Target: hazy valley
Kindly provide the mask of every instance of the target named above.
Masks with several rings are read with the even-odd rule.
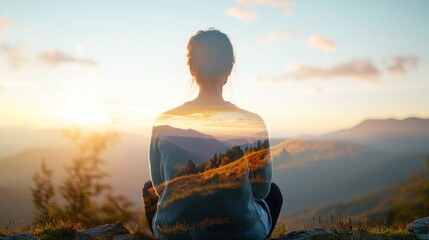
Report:
[[[424,155],[429,155],[429,119],[410,118],[403,120],[367,120],[352,128],[343,130],[320,136],[288,139],[271,139],[272,154],[274,158],[274,180],[283,191],[285,201],[282,215],[291,227],[295,228],[302,223],[311,223],[313,217],[335,214],[348,215],[358,218],[369,216],[383,217],[397,191],[394,185],[407,179],[411,175],[425,169]],[[74,150],[62,135],[61,130],[0,129],[0,224],[13,221],[17,224],[30,224],[33,216],[30,188],[33,184],[32,177],[40,167],[40,162],[44,159],[49,167],[54,169],[54,182],[59,185],[64,174],[64,165],[71,161]],[[103,154],[105,161],[104,170],[111,175],[105,180],[112,185],[115,193],[124,194],[136,203],[136,207],[143,208],[141,200],[141,189],[145,181],[149,180],[148,163],[148,150],[149,138],[137,135],[121,134],[119,140],[108,147]],[[183,142],[184,145],[199,143],[199,149],[216,141],[215,148],[224,149],[238,141],[219,141],[209,136],[200,134],[195,131],[195,139],[189,142]],[[191,153],[202,159],[208,156],[201,151]]]

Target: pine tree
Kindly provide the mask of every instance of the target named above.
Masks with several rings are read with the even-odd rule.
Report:
[[[250,147],[246,146],[244,151],[246,155],[247,154],[250,153],[249,148]]]
[[[263,147],[264,149],[268,149],[269,147],[269,140],[267,139],[265,139],[263,143]]]
[[[190,159],[188,161],[188,174],[193,174],[197,173],[197,168],[194,162]]]
[[[111,192],[111,186],[102,181],[109,175],[101,169],[103,162],[100,155],[106,148],[108,144],[117,139],[118,135],[114,132],[100,133],[84,133],[78,130],[66,132],[65,136],[70,140],[77,149],[77,153],[70,165],[66,167],[66,175],[60,188],[60,192],[66,203],[64,211],[68,219],[72,221],[81,223],[88,227],[110,222],[115,219],[129,220],[132,216],[130,208],[132,204],[125,196],[114,196]],[[104,195],[105,200],[101,205],[98,203]]]
[[[224,157],[222,158],[220,166],[222,166],[226,165],[231,162],[229,158],[225,155],[226,156],[222,156]]]
[[[70,221],[82,224],[87,227],[91,227],[115,221],[127,222],[135,216],[130,208],[134,205],[127,197],[120,195],[113,195],[111,186],[102,181],[109,175],[101,169],[103,162],[100,156],[110,142],[118,138],[116,132],[98,133],[84,133],[79,130],[67,131],[65,135],[73,144],[77,148],[77,152],[70,165],[65,166],[66,174],[60,187],[60,193],[65,201],[64,207],[60,208],[54,201],[55,189],[52,183],[53,170],[49,169],[44,162],[42,162],[41,171],[34,176],[35,187],[31,189],[33,196],[33,202],[35,206],[36,219],[36,223],[44,223],[56,220]],[[100,203],[103,196],[105,201]]]
[[[262,141],[258,140],[256,148],[256,150],[260,150],[261,148],[261,142]]]
[[[108,143],[116,138],[116,134],[112,133],[101,134],[95,133],[85,134],[78,130],[66,132],[65,136],[73,143],[77,149],[77,154],[73,159],[71,165],[65,167],[66,171],[66,175],[60,188],[60,192],[62,196],[66,201],[65,210],[66,215],[70,217],[72,221],[74,221],[86,224],[94,222],[98,219],[97,204],[94,200],[112,188],[107,184],[103,183],[103,179],[109,175],[102,171],[100,167],[103,162],[99,154],[106,148]]]
[[[54,220],[59,217],[59,210],[56,204],[54,199],[55,195],[55,189],[53,185],[52,180],[53,170],[48,168],[44,160],[41,163],[41,172],[37,173],[33,176],[33,180],[35,184],[35,188],[31,188],[32,193],[33,203],[35,207],[35,222],[40,224],[52,222]]]
[[[220,153],[219,158],[217,154],[215,154],[213,158],[213,167],[216,168],[220,166],[220,161],[221,155]]]

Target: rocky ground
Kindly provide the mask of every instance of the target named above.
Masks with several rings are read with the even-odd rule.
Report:
[[[404,234],[399,237],[395,237],[395,235],[391,235],[390,237],[380,236],[376,234],[362,231],[343,231],[339,232],[334,230],[318,229],[303,230],[290,232],[285,235],[278,237],[277,240],[302,240],[335,239],[406,239],[429,240],[429,217],[419,219],[413,222],[409,225],[408,233]],[[104,225],[78,232],[74,234],[65,236],[39,236],[27,233],[13,234],[5,236],[0,236],[0,240],[30,240],[45,239],[52,240],[56,239],[77,240],[135,240],[152,239],[147,236],[139,234],[130,234],[129,230],[123,226],[119,221],[118,223]]]

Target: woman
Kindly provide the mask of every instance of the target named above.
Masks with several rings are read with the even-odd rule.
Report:
[[[193,78],[199,87],[199,94],[197,98],[162,114],[154,123],[149,154],[151,181],[145,184],[143,195],[148,222],[155,236],[162,239],[264,239],[269,236],[277,220],[282,204],[282,197],[278,187],[271,182],[272,166],[267,130],[263,121],[258,115],[242,109],[223,99],[222,90],[232,70],[235,60],[231,42],[225,34],[215,29],[200,31],[190,39],[188,46],[188,64]]]

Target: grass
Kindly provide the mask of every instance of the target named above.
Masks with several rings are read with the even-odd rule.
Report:
[[[283,221],[278,221],[271,235],[271,238],[279,238],[279,237],[288,233],[288,228],[285,222]]]
[[[14,234],[19,234],[26,233],[33,234],[36,240],[55,240],[59,239],[70,240],[75,240],[75,233],[80,230],[82,230],[82,228],[79,224],[75,224],[70,222],[65,222],[60,220],[52,223],[48,223],[40,225],[36,225],[23,227],[15,227],[13,222],[0,226],[0,236],[4,236]]]
[[[415,239],[414,235],[409,233],[407,225],[382,225],[370,226],[360,223],[356,225],[349,225],[347,220],[342,223],[339,221],[335,224],[316,226],[314,228],[319,228],[332,230],[335,234],[325,234],[317,235],[312,238],[314,240],[347,240],[351,239],[356,240],[388,240],[392,239],[405,240],[410,240]],[[54,240],[58,239],[69,240],[75,239],[75,232],[83,230],[82,225],[74,224],[69,222],[57,221],[58,222],[41,225],[37,225],[26,227],[13,227],[13,223],[0,226],[0,236],[21,233],[29,233],[34,234],[36,240]],[[150,234],[146,232],[147,230],[140,226],[135,226],[132,228],[128,227],[137,240],[155,240]],[[284,221],[279,220],[271,236],[272,240],[288,233],[288,228]]]
[[[59,239],[70,240],[74,240],[75,238],[75,233],[82,228],[79,225],[71,223],[60,221],[56,222],[47,224],[40,226],[39,225],[36,229],[36,239],[45,240],[54,240]]]
[[[0,236],[4,236],[17,233],[31,233],[32,231],[32,227],[16,227],[14,226],[14,222],[10,222],[7,224],[0,225]]]
[[[416,239],[414,235],[405,231],[398,231],[394,229],[390,229],[382,228],[375,227],[367,230],[368,231],[338,231],[333,235],[318,235],[313,237],[314,240],[347,240],[351,239],[356,240],[386,240],[390,239],[395,240],[407,240]]]
[[[57,239],[66,240],[75,240],[75,234],[79,231],[85,230],[81,225],[69,222],[60,221],[40,225],[36,225],[24,227],[16,227],[13,222],[4,225],[0,225],[0,237],[9,235],[14,234],[25,234],[23,233],[33,234],[35,240],[59,240]],[[135,229],[130,229],[130,233],[133,234],[136,240],[153,240],[155,239],[142,228],[139,227]]]
[[[399,240],[412,240],[416,239],[414,235],[408,232],[408,224],[394,225],[379,224],[377,225],[368,225],[367,222],[359,222],[352,225],[351,218],[327,223],[322,222],[304,229],[310,229],[314,228],[330,230],[335,234],[322,234],[313,236],[311,239],[316,240],[351,240],[349,239],[358,240],[388,240],[392,239]],[[286,224],[281,220],[276,225],[271,237],[275,239],[288,233],[288,229]]]
[[[217,192],[221,189],[234,189],[239,188],[242,184],[242,179],[247,178],[248,168],[250,167],[252,171],[256,171],[265,167],[268,151],[266,148],[246,155],[239,159],[226,165],[200,173],[182,176],[161,184],[155,187],[158,193],[162,192],[168,183],[170,191],[168,193],[169,195],[164,196],[163,207],[167,206],[175,201],[187,198],[191,196],[206,196]],[[262,178],[257,178],[253,181],[260,181],[255,183],[265,182]]]

